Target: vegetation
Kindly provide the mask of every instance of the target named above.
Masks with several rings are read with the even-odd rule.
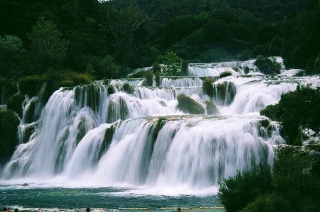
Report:
[[[221,78],[227,77],[228,76],[232,76],[232,73],[227,71],[226,72],[222,72],[219,76]]]
[[[191,98],[183,94],[179,94],[177,98],[178,102],[178,106],[177,107],[181,110],[186,113],[195,114],[204,114],[205,112],[204,108],[201,105]]]
[[[264,57],[260,55],[258,56],[257,57],[255,63],[254,63],[262,73],[270,75],[275,75],[280,73],[281,66],[280,64],[276,62],[274,58],[266,57]]]
[[[5,109],[0,108],[0,164],[3,164],[9,160],[13,153],[17,144],[18,144],[18,132],[17,128],[19,124],[19,119],[15,113],[11,110]]]
[[[205,94],[206,94],[211,97],[213,97],[214,93],[213,82],[212,78],[205,78],[203,81],[203,87],[202,87]]]
[[[319,152],[315,154],[311,151],[288,146],[286,147],[279,147],[276,151],[276,158],[274,162],[274,166],[272,172],[270,167],[266,165],[261,165],[255,166],[252,170],[242,173],[238,172],[236,176],[220,182],[219,195],[221,200],[227,211],[240,211],[238,210],[248,211],[319,211],[320,207],[319,199],[320,195],[317,191],[320,187],[320,159]]]
[[[272,176],[270,167],[267,165],[258,165],[253,167],[250,171],[242,173],[238,172],[236,176],[232,177],[220,182],[219,194],[221,202],[225,207],[227,211],[239,211],[247,205],[255,200],[258,195],[263,195],[269,193],[272,188],[271,184],[272,182]],[[255,185],[254,187],[251,185]]]
[[[278,104],[269,106],[264,109],[260,113],[274,120],[282,122],[284,136],[288,139],[286,139],[287,143],[295,145],[301,145],[304,138],[301,130],[307,128],[314,130],[315,132],[319,132],[320,124],[320,114],[319,110],[320,106],[320,89],[316,90],[306,87],[300,87],[299,85],[296,91],[292,92],[282,95],[281,99]]]

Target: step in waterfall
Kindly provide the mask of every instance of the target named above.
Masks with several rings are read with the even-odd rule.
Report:
[[[249,170],[253,164],[262,163],[272,164],[274,155],[272,147],[286,142],[280,135],[280,125],[259,114],[266,106],[277,103],[283,94],[295,90],[298,85],[320,86],[319,77],[292,77],[283,70],[281,75],[271,77],[261,74],[255,65],[253,60],[242,62],[217,63],[207,64],[189,64],[189,76],[181,77],[160,77],[160,85],[144,86],[143,79],[121,79],[95,82],[89,85],[83,85],[72,88],[62,88],[54,92],[45,106],[41,108],[36,104],[33,97],[24,108],[24,116],[19,127],[20,143],[11,159],[5,166],[1,179],[10,181],[17,180],[44,181],[50,179],[60,179],[64,182],[78,182],[88,186],[143,186],[151,188],[175,188],[180,186],[196,190],[218,187],[218,180],[235,175],[239,171]],[[195,100],[204,110],[203,114],[190,114],[179,109],[177,98],[181,93]],[[203,81],[206,77],[211,78],[214,91],[214,96],[208,96],[203,90]],[[228,70],[232,75],[219,79],[219,74]],[[124,84],[129,84],[133,88],[131,92],[125,92]],[[213,113],[208,106],[208,102],[216,106],[217,110]],[[32,112],[31,120],[24,117]],[[114,87],[111,93],[110,86]]]

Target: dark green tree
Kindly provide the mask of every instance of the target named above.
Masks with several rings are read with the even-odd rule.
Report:
[[[27,36],[30,40],[30,45],[29,50],[34,63],[37,63],[42,70],[37,70],[42,72],[50,68],[57,68],[61,67],[64,61],[68,44],[66,40],[62,38],[62,33],[58,30],[56,25],[51,21],[47,20],[43,17],[41,17],[37,24],[32,28],[32,32]]]

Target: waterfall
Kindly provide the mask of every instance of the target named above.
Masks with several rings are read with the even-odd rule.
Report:
[[[30,99],[25,103],[20,135],[20,143],[10,161],[6,164],[1,178],[8,180],[27,178],[41,180],[61,177],[69,182],[76,180],[90,185],[109,186],[143,186],[154,188],[185,186],[194,189],[203,189],[207,187],[217,186],[219,180],[236,174],[237,170],[249,170],[254,163],[273,163],[273,146],[285,142],[279,132],[279,124],[259,115],[259,111],[272,104],[276,104],[280,99],[282,94],[295,90],[298,85],[318,86],[320,82],[319,77],[312,78],[277,76],[273,78],[264,75],[244,76],[246,67],[253,71],[257,71],[252,61],[209,64],[191,64],[189,68],[189,77],[161,77],[160,86],[143,87],[143,79],[124,79],[96,82],[92,84],[77,86],[72,89],[61,89],[54,92],[45,106],[41,109],[36,106],[37,98]],[[179,110],[177,97],[181,94],[191,98],[207,111],[206,114],[192,115]],[[213,78],[213,96],[207,95],[202,88],[202,80],[199,76],[217,76],[227,69],[233,75],[222,78]],[[208,104],[216,108],[220,113],[209,113]],[[132,86],[132,91],[126,92],[124,88],[125,83]]]

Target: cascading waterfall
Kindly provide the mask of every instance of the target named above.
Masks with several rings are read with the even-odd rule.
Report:
[[[280,137],[278,124],[259,115],[259,111],[267,106],[278,102],[282,94],[295,90],[297,85],[310,83],[319,85],[319,78],[310,79],[280,76],[272,78],[263,75],[242,77],[247,66],[252,71],[258,71],[251,61],[214,64],[190,64],[189,75],[196,76],[216,76],[227,69],[234,75],[220,79],[215,77],[213,82],[214,96],[209,96],[202,90],[202,79],[198,77],[162,77],[160,87],[142,87],[143,79],[100,81],[90,85],[78,86],[72,89],[60,89],[53,94],[36,121],[34,117],[22,123],[25,128],[33,126],[27,137],[22,137],[21,142],[11,159],[6,165],[1,178],[9,180],[16,179],[36,179],[41,180],[60,177],[70,182],[76,180],[83,182],[87,185],[114,186],[118,185],[156,187],[175,187],[184,186],[194,189],[201,189],[217,186],[219,180],[236,174],[237,170],[246,170],[256,163],[273,163],[273,145],[286,142]],[[191,115],[179,110],[177,97],[181,94],[191,97],[202,107],[210,102],[220,110],[219,115]],[[27,120],[27,112],[35,98],[26,105],[23,120]],[[126,83],[133,87],[132,92],[126,93],[123,87]]]

